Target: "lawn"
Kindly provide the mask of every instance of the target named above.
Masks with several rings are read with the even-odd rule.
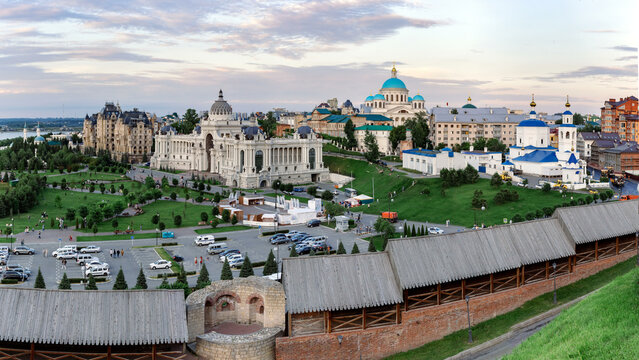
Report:
[[[634,257],[589,277],[558,289],[557,291],[558,305],[552,303],[553,293],[550,292],[535,298],[525,303],[520,307],[512,311],[481,323],[472,325],[474,343],[470,344],[467,343],[468,335],[467,329],[460,330],[446,336],[442,339],[432,342],[411,351],[396,354],[387,358],[393,360],[416,359],[426,359],[434,360],[446,358],[504,334],[514,325],[545,312],[557,306],[573,300],[597,289],[609,283],[616,278],[631,271],[636,275],[635,265],[636,257]],[[613,309],[601,308],[590,317],[608,315]],[[594,341],[591,336],[583,336],[583,342]],[[578,356],[579,359],[591,359],[587,356]],[[541,358],[538,356],[526,357],[532,359]],[[636,324],[634,328],[636,340]],[[603,357],[607,358],[620,358],[618,357]]]
[[[18,214],[14,214],[15,224],[15,232],[19,233],[24,231],[27,226],[37,229],[41,229],[42,225],[37,225],[41,215],[45,210],[49,217],[44,223],[46,229],[50,229],[50,219],[64,216],[67,208],[77,208],[82,204],[87,205],[103,201],[109,202],[113,201],[122,200],[121,196],[96,193],[83,193],[72,191],[65,191],[57,189],[44,189],[38,205],[34,206],[31,210],[25,213]],[[2,230],[6,225],[11,223],[11,217],[0,218],[0,223]],[[55,204],[55,200],[58,195],[61,199],[59,208]],[[66,224],[75,226],[75,220],[70,224]],[[45,231],[41,236],[47,236]]]
[[[117,173],[91,172],[88,171],[84,172],[80,172],[69,174],[65,174],[51,175],[47,176],[47,183],[51,184],[54,181],[60,184],[64,178],[68,184],[75,183],[79,183],[83,181],[113,181],[125,179],[126,175]]]
[[[328,152],[344,154],[358,156],[363,157],[363,154],[359,152],[346,150],[340,148],[334,145],[329,143],[325,143],[324,145],[323,143],[323,152]]]
[[[172,266],[171,265],[171,269],[174,273],[178,273],[181,271],[181,267],[179,263],[173,259],[167,251],[162,247],[156,247],[155,250],[158,255],[163,259],[171,262]]]
[[[264,196],[268,196],[273,198],[275,199],[277,195],[284,195],[285,199],[289,200],[293,198],[298,199],[299,199],[300,203],[308,204],[309,198],[302,197],[298,196],[285,194],[279,193],[278,194],[272,193],[266,193],[268,194],[264,194]]]
[[[600,290],[569,309],[561,313],[558,317],[536,334],[526,340],[504,359],[627,359],[639,359],[639,286],[637,282],[639,275],[637,268],[624,275],[618,277]]]
[[[78,236],[77,239],[78,242],[109,241],[114,240],[130,240],[132,235],[136,239],[151,239],[156,237],[156,233],[155,232],[151,233],[127,234],[100,235],[95,236],[91,235],[85,236]],[[174,239],[166,239],[161,237],[161,234],[159,234],[159,238],[163,241],[170,240],[172,241]]]
[[[252,227],[244,225],[235,225],[231,226],[227,226],[214,228],[206,228],[194,230],[198,234],[207,234],[218,233],[229,232],[247,230],[252,229]]]
[[[564,200],[559,192],[553,191],[546,193],[540,190],[503,185],[499,187],[491,186],[489,180],[481,179],[476,183],[446,189],[444,196],[441,192],[442,183],[440,178],[412,179],[396,171],[391,172],[387,168],[352,159],[324,156],[324,161],[331,171],[347,175],[352,171],[354,178],[352,185],[359,193],[373,196],[373,181],[376,200],[370,207],[362,207],[354,211],[362,210],[366,213],[377,214],[388,210],[398,212],[399,218],[416,221],[425,221],[442,224],[449,220],[451,224],[472,227],[476,215],[478,224],[484,223],[488,226],[503,223],[504,218],[511,219],[516,213],[524,217],[529,212],[570,201],[570,196],[575,199],[586,198],[586,194],[568,193]],[[495,194],[501,189],[509,188],[519,193],[519,201],[496,204],[493,200]],[[481,190],[487,202],[485,211],[472,209],[471,202],[475,190]],[[393,191],[397,194],[391,203],[388,194]],[[430,190],[430,194],[421,194],[426,189]]]
[[[126,230],[129,226],[136,231],[140,230],[140,224],[143,230],[153,230],[158,227],[150,221],[156,213],[160,215],[160,222],[164,222],[167,229],[176,228],[173,219],[176,214],[182,216],[182,222],[179,227],[197,226],[201,220],[200,216],[201,212],[207,212],[211,217],[211,206],[200,205],[196,205],[189,203],[186,204],[186,216],[184,216],[184,202],[180,202],[164,200],[159,200],[143,206],[144,213],[133,217],[122,217],[118,218],[119,225],[117,229]],[[98,232],[109,232],[115,229],[111,226],[113,221],[109,220],[101,222],[98,226]],[[87,232],[93,231],[90,229],[81,230]]]

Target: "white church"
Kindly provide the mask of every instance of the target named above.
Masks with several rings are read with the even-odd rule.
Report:
[[[579,160],[579,154],[576,150],[577,129],[573,122],[573,117],[568,99],[565,105],[566,109],[562,115],[562,123],[559,127],[558,136],[558,148],[550,146],[550,128],[546,123],[538,119],[535,110],[536,104],[534,100],[530,103],[531,109],[529,119],[520,122],[516,129],[516,145],[510,147],[509,152],[506,156],[506,161],[501,165],[508,166],[513,170],[520,170],[522,173],[552,178],[559,178],[566,183],[582,183],[586,174],[586,164],[583,160]]]

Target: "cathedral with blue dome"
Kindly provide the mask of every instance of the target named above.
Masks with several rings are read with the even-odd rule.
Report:
[[[362,113],[380,114],[392,120],[394,126],[403,125],[405,121],[413,117],[417,113],[421,112],[428,113],[423,96],[418,94],[412,97],[410,96],[409,91],[405,84],[401,79],[397,77],[397,71],[394,65],[391,71],[391,77],[384,82],[378,92],[374,95],[372,94],[365,98],[362,108]]]

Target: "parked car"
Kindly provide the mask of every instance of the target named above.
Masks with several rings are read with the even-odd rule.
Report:
[[[29,255],[33,255],[35,252],[36,251],[32,248],[25,246],[19,245],[21,246],[17,246],[13,249],[13,253],[16,255],[22,254],[22,255],[26,254]]]
[[[226,250],[221,253],[220,254],[219,258],[221,262],[224,262],[226,257],[227,256],[231,254],[239,254],[241,253],[240,250],[234,249],[230,249]]]
[[[444,232],[443,230],[438,227],[429,227],[428,229],[428,233],[431,234],[443,234]]]
[[[77,245],[64,245],[63,248],[65,249],[69,249],[75,252],[78,252],[77,247]]]
[[[77,253],[77,246],[75,245],[66,245],[61,248],[56,249],[52,254],[53,257],[58,257],[58,254],[61,252],[70,252]]]
[[[207,249],[207,253],[210,255],[221,253],[227,250],[228,250],[228,248],[227,244],[222,242],[223,243],[216,243],[208,245]]]
[[[90,260],[92,261],[85,262],[85,266],[88,270],[88,268],[96,267],[100,267],[102,266],[108,268],[110,267],[108,263],[102,262],[101,262],[98,260]]]
[[[5,271],[2,275],[2,280],[9,279],[14,279],[20,281],[26,281],[28,277],[23,273],[22,272],[14,271]]]
[[[240,254],[242,253],[236,252],[238,253],[231,253],[220,257],[221,262],[228,260],[229,262],[230,263],[232,259],[239,257],[244,257]]]
[[[76,259],[76,263],[81,266],[88,262],[99,260],[97,257],[94,257],[89,254],[77,254]]]
[[[182,256],[178,255],[174,255],[173,258],[174,261],[179,262],[181,262],[185,259]]]
[[[321,221],[317,219],[312,219],[307,222],[307,227],[318,227],[321,223]]]
[[[94,266],[96,267],[91,267],[86,269],[85,274],[87,276],[91,275],[94,277],[104,276],[108,276],[110,273],[109,267],[105,266]]]
[[[77,255],[77,253],[71,250],[67,250],[69,249],[58,252],[55,256],[57,259],[75,259]]]
[[[297,247],[296,245],[295,251],[296,251],[298,255],[302,255],[310,253],[311,249],[312,250],[314,249],[310,246],[308,245],[304,245],[300,247]]]
[[[149,263],[150,268],[154,270],[157,269],[167,269],[171,268],[172,265],[170,261],[164,260],[158,260],[154,262],[150,264]]]
[[[163,231],[162,234],[162,238],[174,238],[174,232],[170,231]]]
[[[26,268],[21,265],[17,264],[12,264],[14,265],[7,265],[5,269],[7,271],[16,271],[23,272],[27,277],[31,276],[31,272],[30,269]]]
[[[91,245],[85,247],[80,250],[80,253],[99,253],[101,250],[99,246]]]
[[[239,267],[243,265],[244,260],[243,256],[239,255],[230,259],[229,262],[230,267],[235,267],[235,268]]]
[[[202,236],[198,236],[194,241],[195,245],[199,246],[203,246],[212,244],[215,242],[215,238],[214,235],[200,235]]]
[[[274,245],[287,243],[291,241],[290,240],[289,238],[284,236],[285,237],[278,237],[274,239],[270,240],[270,243]]]
[[[292,230],[287,233],[284,235],[288,238],[291,238],[301,233],[300,231],[296,230]]]
[[[8,254],[0,254],[0,265],[4,266],[5,265],[6,265],[8,258]]]
[[[269,241],[273,241],[274,239],[281,238],[285,238],[287,237],[286,234],[280,233],[278,233],[274,235],[269,238]]]

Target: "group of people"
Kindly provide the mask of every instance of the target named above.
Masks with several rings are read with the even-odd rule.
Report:
[[[122,249],[119,250],[115,249],[110,249],[109,252],[111,257],[122,257],[124,254],[124,250]]]

